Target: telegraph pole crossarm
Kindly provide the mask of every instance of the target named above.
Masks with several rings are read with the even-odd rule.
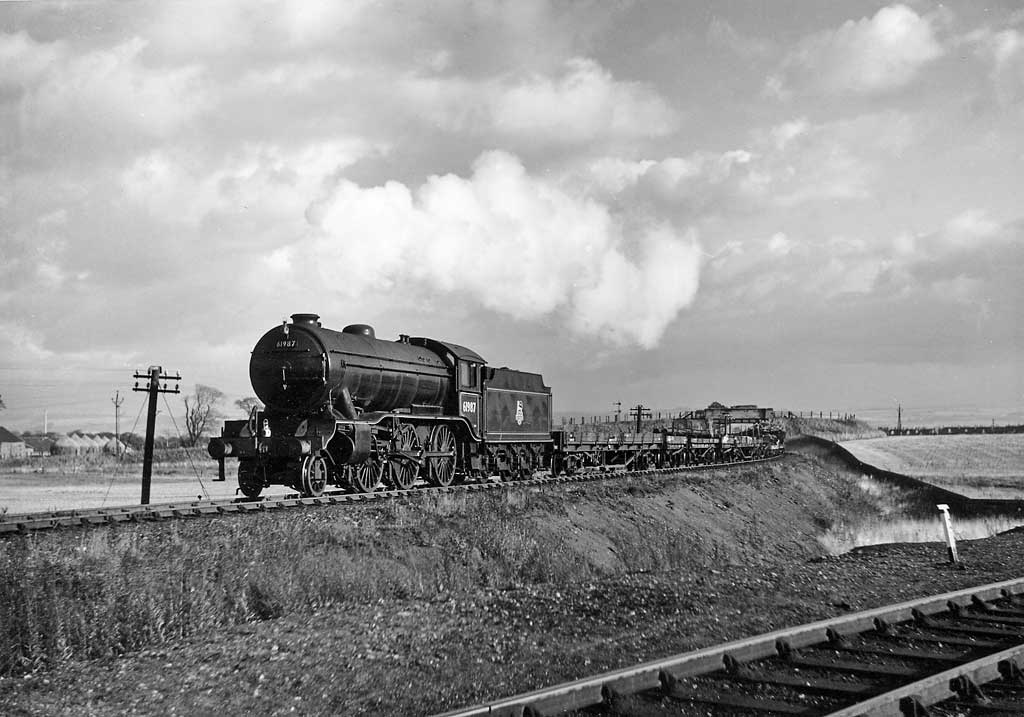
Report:
[[[630,410],[629,415],[636,418],[636,433],[641,434],[641,426],[642,420],[646,418],[649,419],[652,415],[650,410],[641,404],[639,404]]]
[[[135,384],[133,391],[148,392],[149,398],[147,417],[147,428],[144,452],[141,503],[145,505],[149,504],[151,483],[157,397],[161,393],[180,393],[179,385],[181,380],[180,372],[172,376],[165,374],[161,366],[150,366],[147,373],[134,372]],[[176,381],[173,389],[168,386],[171,380]],[[139,381],[147,381],[146,385],[140,386]]]

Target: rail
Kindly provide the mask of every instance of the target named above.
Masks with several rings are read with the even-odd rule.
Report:
[[[980,693],[980,685],[999,679],[1008,685],[1019,684],[1024,699],[1024,682],[1019,663],[1024,653],[1024,577],[989,585],[914,600],[735,641],[661,659],[470,707],[443,713],[440,717],[519,717],[523,715],[553,715],[619,701],[621,696],[631,695],[725,708],[827,715],[834,717],[892,714],[924,714],[923,708],[951,698],[965,699]],[[799,677],[800,693],[846,695],[844,704],[817,709],[789,701],[759,699],[756,690],[744,696],[733,687],[695,686],[691,677],[709,681],[716,676],[727,681],[794,686],[781,676],[773,680],[769,670],[753,671],[769,659],[812,668]],[[858,651],[852,640],[866,637],[894,642],[910,640],[917,647],[862,648],[867,661],[856,665],[847,661],[800,658],[798,649],[841,652],[844,656]],[[871,667],[883,654],[940,666],[924,675],[913,669]],[[904,677],[899,684],[878,689],[856,683],[856,675],[870,673]],[[950,667],[950,657],[936,657],[928,648],[943,644],[964,646],[962,659]],[[807,673],[830,668],[843,675],[842,679],[816,678]]]
[[[468,483],[443,487],[415,487],[407,489],[392,489],[361,493],[329,491],[318,497],[303,497],[296,493],[253,500],[239,498],[176,502],[144,505],[128,505],[104,508],[52,511],[3,515],[0,519],[0,535],[66,527],[85,527],[125,522],[239,514],[287,508],[332,505],[445,493],[467,492],[575,482],[585,482],[614,478],[691,472],[759,463],[778,459],[781,455],[747,460],[627,471],[611,470],[501,482]]]

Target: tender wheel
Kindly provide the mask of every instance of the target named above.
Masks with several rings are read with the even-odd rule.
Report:
[[[563,461],[562,475],[571,476],[577,472],[578,468],[578,459],[574,456],[566,456]]]
[[[305,496],[314,497],[318,497],[322,495],[326,486],[329,473],[329,469],[326,460],[321,456],[309,456],[304,459],[301,471],[302,491]]]
[[[518,465],[515,474],[515,479],[520,480],[527,480],[532,478],[535,471],[535,462],[533,453],[531,449],[527,447],[518,449]]]
[[[450,455],[430,457],[428,464],[429,482],[436,486],[449,486],[453,481],[455,473],[455,459],[456,443],[454,434],[447,425],[437,425],[431,431],[428,443],[429,451],[438,453],[443,452]]]
[[[417,463],[405,455],[396,455],[389,459],[389,471],[390,483],[396,488],[404,490],[412,488],[415,482],[419,467]],[[405,454],[417,454],[421,447],[420,442],[414,427],[410,424],[400,424],[393,438],[393,451]]]
[[[238,469],[238,484],[241,491],[247,498],[254,499],[259,498],[264,487],[264,472],[256,462],[244,461],[240,461]]]

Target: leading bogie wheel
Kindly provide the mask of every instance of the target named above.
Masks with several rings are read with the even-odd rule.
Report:
[[[430,452],[449,454],[442,456],[434,456],[429,459],[428,466],[428,472],[430,483],[436,486],[449,486],[453,481],[455,473],[455,462],[456,444],[455,437],[451,429],[445,425],[437,425],[431,431],[428,444]]]
[[[257,463],[246,461],[240,461],[238,468],[238,485],[243,495],[250,499],[254,500],[259,498],[264,487],[263,471]]]
[[[325,459],[317,454],[305,458],[302,464],[302,491],[305,496],[312,497],[318,497],[323,494],[328,480],[329,468]]]

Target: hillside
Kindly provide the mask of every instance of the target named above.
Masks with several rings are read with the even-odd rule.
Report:
[[[818,418],[786,417],[776,420],[785,428],[787,441],[806,436],[814,436],[837,442],[842,441],[868,438],[883,437],[886,433],[860,420],[846,420]]]
[[[11,714],[285,714],[423,714],[536,687],[649,658],[919,595],[1011,577],[1018,571],[1019,537],[985,551],[962,545],[967,570],[948,571],[941,543],[828,558],[818,540],[835,522],[877,512],[871,496],[858,487],[858,474],[793,453],[773,464],[500,492],[434,496],[384,503],[15,536],[0,541],[0,634],[0,712]]]

